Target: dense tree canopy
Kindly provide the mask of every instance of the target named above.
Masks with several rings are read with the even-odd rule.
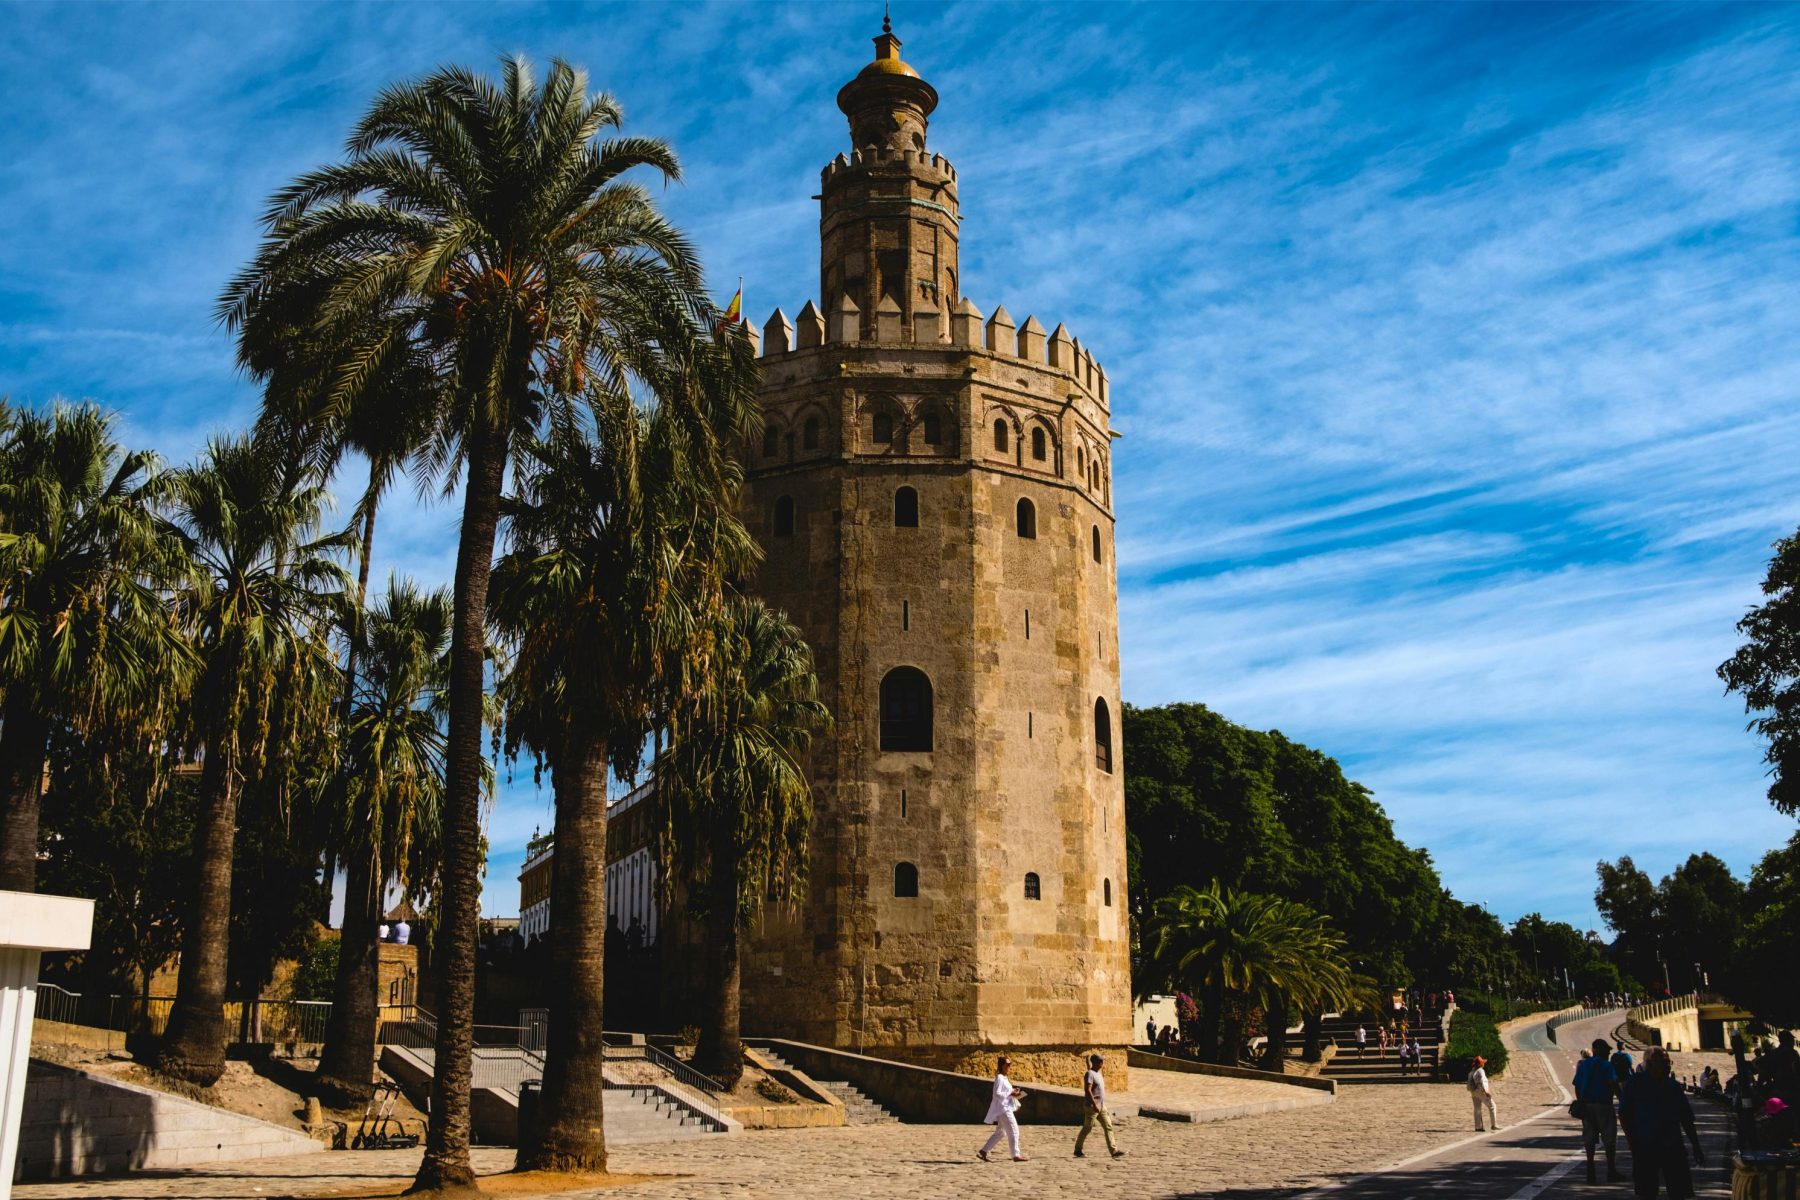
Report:
[[[1125,705],[1123,728],[1128,746],[1126,792],[1131,911],[1141,930],[1155,901],[1182,885],[1199,886],[1215,881],[1226,887],[1281,896],[1320,912],[1346,937],[1348,956],[1360,973],[1391,982],[1408,982],[1415,967],[1440,967],[1418,951],[1444,922],[1439,911],[1446,897],[1427,853],[1398,841],[1386,816],[1367,789],[1345,777],[1336,761],[1279,733],[1248,730],[1195,703],[1147,709]]]

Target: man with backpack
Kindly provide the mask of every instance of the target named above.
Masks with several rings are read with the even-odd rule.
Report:
[[[1496,1108],[1489,1079],[1485,1071],[1486,1059],[1477,1055],[1466,1081],[1473,1103],[1475,1127],[1478,1132],[1485,1131],[1483,1120],[1484,1107],[1488,1118],[1488,1127],[1497,1130],[1499,1126]]]
[[[1583,1127],[1583,1143],[1587,1161],[1587,1182],[1596,1183],[1595,1152],[1597,1143],[1604,1145],[1608,1182],[1622,1181],[1624,1177],[1616,1168],[1617,1121],[1613,1104],[1619,1092],[1619,1082],[1610,1058],[1611,1048],[1605,1039],[1596,1039],[1592,1044],[1592,1055],[1579,1063],[1572,1081]]]

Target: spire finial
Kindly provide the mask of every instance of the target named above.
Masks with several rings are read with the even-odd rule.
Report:
[[[884,0],[884,8],[883,31],[886,34],[892,34],[888,0]]]

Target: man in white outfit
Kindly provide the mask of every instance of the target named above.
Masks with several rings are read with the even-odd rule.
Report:
[[[1358,1059],[1362,1058],[1366,1051],[1366,1028],[1360,1023],[1356,1030],[1356,1037],[1358,1048]]]
[[[1484,1131],[1483,1119],[1484,1107],[1488,1118],[1487,1128],[1498,1129],[1498,1117],[1489,1079],[1485,1070],[1485,1058],[1478,1056],[1473,1059],[1473,1066],[1467,1078],[1467,1086],[1472,1098],[1476,1131]]]
[[[977,1153],[982,1161],[990,1161],[989,1154],[999,1143],[1003,1136],[1007,1140],[1013,1161],[1028,1161],[1021,1151],[1019,1130],[1016,1113],[1026,1093],[1014,1087],[1005,1074],[1011,1062],[1004,1055],[998,1059],[990,1106],[983,1122],[997,1126],[986,1143]]]

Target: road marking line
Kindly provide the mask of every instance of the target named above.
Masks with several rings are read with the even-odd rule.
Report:
[[[1321,1186],[1296,1196],[1292,1200],[1312,1200],[1368,1179],[1387,1174],[1488,1138],[1499,1132],[1507,1132],[1566,1110],[1571,1097],[1558,1078],[1545,1051],[1539,1050],[1538,1054],[1544,1069],[1559,1096],[1556,1106],[1548,1107],[1539,1112],[1501,1128],[1484,1131],[1448,1144],[1430,1149],[1370,1172]],[[1538,1192],[1529,1192],[1532,1197]]]
[[[1559,1163],[1541,1176],[1511,1196],[1506,1200],[1533,1200],[1583,1161],[1583,1155],[1577,1154]]]

